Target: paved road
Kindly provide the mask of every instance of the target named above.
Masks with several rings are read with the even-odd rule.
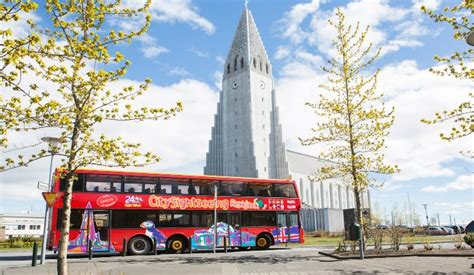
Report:
[[[129,256],[124,258],[120,257],[106,257],[96,258],[90,261],[86,258],[78,258],[70,259],[70,274],[130,274],[134,275],[155,274],[179,274],[184,275],[193,274],[319,274],[347,274],[357,272],[367,273],[416,274],[427,274],[439,272],[446,273],[474,273],[470,265],[474,263],[474,257],[409,257],[339,261],[318,254],[318,250],[313,248],[295,248],[291,249],[275,249],[268,251],[254,251],[223,253],[195,253],[190,255]],[[1,266],[0,270],[2,274],[56,274],[55,259],[49,259],[46,265],[34,267],[24,266]]]

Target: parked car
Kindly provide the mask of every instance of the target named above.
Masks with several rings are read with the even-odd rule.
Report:
[[[446,230],[444,230],[440,227],[436,226],[431,226],[425,230],[425,234],[434,235],[446,235],[448,234]]]
[[[462,232],[460,226],[454,225],[449,227],[453,229],[455,234],[461,234]]]
[[[454,235],[455,233],[453,229],[447,226],[441,226],[441,229],[445,230],[447,233],[447,235]]]

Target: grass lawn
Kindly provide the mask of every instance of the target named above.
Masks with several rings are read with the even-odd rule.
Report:
[[[402,244],[410,243],[414,243],[435,242],[451,242],[456,241],[460,239],[462,241],[458,235],[440,236],[428,236],[419,235],[415,236],[408,236],[402,237]],[[315,237],[305,236],[305,244],[295,244],[293,245],[314,246],[337,246],[340,241],[341,243],[344,237]],[[383,244],[390,244],[390,240],[387,236],[383,238]],[[370,238],[367,243],[372,244],[373,242]]]
[[[7,252],[24,251],[32,251],[33,248],[32,247],[20,248],[8,248],[0,247],[0,253],[3,252]],[[41,246],[38,246],[38,251],[40,251],[41,250]]]

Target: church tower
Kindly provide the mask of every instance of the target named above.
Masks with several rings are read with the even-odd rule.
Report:
[[[265,178],[287,178],[289,174],[285,146],[282,139],[282,132],[275,100],[275,92],[273,84],[272,68],[252,15],[249,9],[245,7],[240,19],[233,41],[224,66],[224,71],[217,112],[214,118],[214,125],[207,155],[204,173],[208,175],[220,175]]]

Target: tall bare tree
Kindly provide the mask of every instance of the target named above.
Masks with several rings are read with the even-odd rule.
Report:
[[[328,66],[322,67],[323,71],[327,73],[327,82],[318,86],[326,92],[320,95],[319,102],[309,102],[305,104],[313,109],[318,121],[312,130],[314,136],[300,140],[303,145],[324,144],[326,148],[320,153],[320,157],[337,163],[337,165],[325,166],[313,173],[312,180],[319,181],[334,178],[342,178],[351,182],[355,198],[357,220],[362,223],[361,208],[361,194],[374,180],[371,175],[378,174],[391,174],[397,172],[399,168],[384,163],[385,138],[394,120],[394,109],[387,111],[384,105],[381,94],[377,94],[377,80],[379,69],[372,74],[368,73],[369,68],[379,56],[380,49],[373,51],[372,43],[367,45],[368,26],[365,30],[360,30],[359,23],[355,26],[347,25],[342,11],[338,8],[335,21],[329,20],[330,25],[335,28],[336,36],[332,46],[337,50],[337,55],[328,60]]]
[[[129,43],[133,38],[146,33],[152,19],[148,11],[151,2],[147,1],[142,8],[130,9],[122,6],[121,1],[97,0],[45,0],[45,8],[50,20],[51,28],[41,27],[29,21],[33,31],[28,37],[30,43],[23,43],[21,39],[14,36],[15,29],[2,29],[3,38],[1,46],[2,67],[9,66],[8,71],[2,71],[1,77],[2,85],[12,89],[1,92],[4,97],[0,102],[0,121],[3,146],[8,146],[8,133],[12,131],[30,134],[43,129],[55,129],[60,135],[60,145],[54,150],[65,158],[62,165],[66,184],[63,196],[63,210],[61,220],[61,234],[57,266],[59,274],[68,274],[67,261],[67,253],[69,238],[72,186],[77,168],[91,165],[99,165],[113,167],[141,166],[160,161],[155,153],[140,151],[140,144],[127,142],[120,137],[111,137],[113,133],[96,133],[97,126],[106,121],[121,122],[167,119],[183,109],[181,102],[169,108],[142,106],[133,106],[133,101],[139,96],[146,92],[151,82],[148,78],[138,86],[127,86],[120,89],[109,90],[109,85],[118,82],[125,74],[131,63],[119,52],[112,52],[118,43]],[[7,158],[5,164],[0,167],[0,172],[28,165],[32,162],[47,157],[50,153],[46,150],[40,149],[30,156],[19,155],[15,158]],[[117,20],[142,20],[143,24],[135,31],[115,30]],[[23,83],[21,77],[24,73],[34,75],[39,81],[49,84],[41,87],[36,83]],[[33,2],[17,0],[4,2],[0,7],[2,12],[12,9],[19,3]],[[115,25],[110,24],[114,19]]]

